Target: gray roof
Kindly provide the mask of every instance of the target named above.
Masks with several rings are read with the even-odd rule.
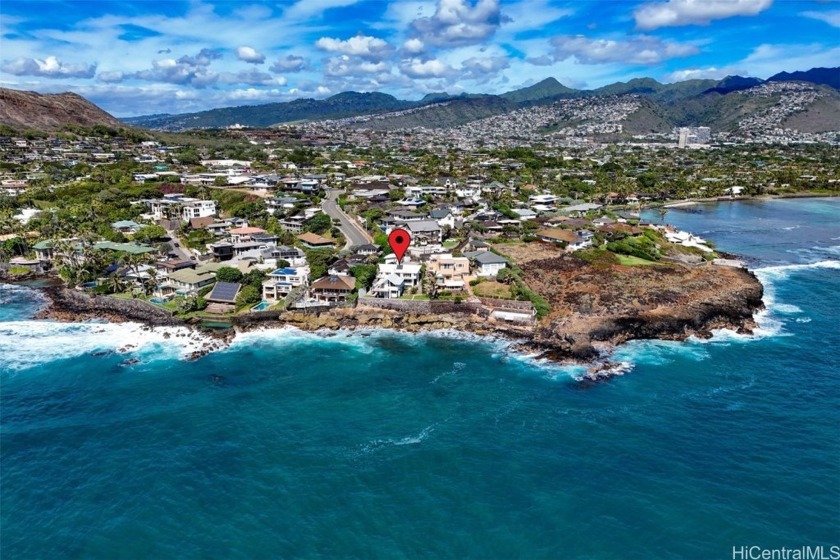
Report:
[[[424,232],[439,231],[440,227],[436,221],[430,220],[419,220],[415,221],[405,222],[405,227],[406,227],[413,232]]]
[[[502,263],[507,264],[507,260],[500,256],[490,251],[486,251],[474,257],[475,261],[480,264],[500,264]]]

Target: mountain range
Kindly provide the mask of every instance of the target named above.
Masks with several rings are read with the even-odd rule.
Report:
[[[807,71],[783,72],[764,80],[749,77],[729,76],[721,80],[700,79],[664,84],[650,78],[638,78],[590,90],[569,88],[552,78],[500,95],[431,93],[417,101],[400,100],[390,94],[345,92],[323,99],[299,99],[289,102],[222,108],[186,114],[155,114],[118,120],[77,95],[69,93],[46,95],[0,88],[0,123],[16,128],[34,128],[53,131],[66,125],[132,126],[171,131],[199,128],[221,128],[237,124],[255,128],[307,121],[361,118],[363,126],[381,129],[408,128],[420,126],[428,128],[447,128],[520,109],[548,105],[564,99],[608,98],[623,95],[637,95],[643,101],[624,128],[629,133],[666,132],[673,126],[702,125],[725,129],[759,111],[767,111],[774,101],[767,96],[731,95],[776,82],[807,82],[820,90],[819,99],[797,113],[795,122],[803,132],[840,131],[840,68],[815,68]]]
[[[554,78],[548,78],[532,85],[499,95],[470,94],[452,95],[445,92],[428,94],[419,101],[400,100],[389,94],[346,92],[321,100],[301,99],[287,102],[225,108],[178,115],[152,115],[122,119],[125,123],[135,126],[174,131],[192,128],[219,128],[237,124],[254,128],[301,121],[336,119],[397,112],[389,124],[377,123],[380,128],[423,126],[430,128],[448,127],[526,107],[545,104],[564,99],[633,94],[643,96],[660,105],[663,119],[670,125],[697,124],[715,124],[714,107],[720,104],[716,96],[744,90],[761,84],[782,81],[800,81],[840,89],[840,68],[816,68],[803,72],[781,73],[764,80],[731,75],[721,80],[701,79],[664,84],[650,78],[638,78],[590,90],[575,89],[565,86]],[[399,114],[405,110],[437,105],[436,111],[424,110],[421,115]]]

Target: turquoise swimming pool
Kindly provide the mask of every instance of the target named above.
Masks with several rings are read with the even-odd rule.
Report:
[[[263,311],[267,310],[270,306],[270,302],[264,300],[258,304],[250,309],[253,311]]]
[[[166,300],[165,300],[161,298],[151,298],[149,301],[152,303],[160,305],[162,305],[166,303]]]

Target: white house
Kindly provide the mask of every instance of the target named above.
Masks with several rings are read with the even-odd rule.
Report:
[[[473,259],[476,269],[476,275],[480,277],[495,277],[499,271],[507,266],[507,261],[502,257],[490,251],[486,251],[476,255]]]
[[[404,284],[403,279],[395,275],[392,274],[381,277],[377,277],[369,293],[373,297],[391,299],[397,299],[403,294],[404,288]]]
[[[308,278],[308,272],[302,268],[282,268],[274,271],[268,275],[269,279],[263,282],[263,298],[270,301],[275,301],[289,294],[294,288],[306,285]]]

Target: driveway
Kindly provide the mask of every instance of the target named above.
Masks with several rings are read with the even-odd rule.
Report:
[[[339,190],[327,190],[321,204],[322,210],[329,216],[334,219],[338,219],[340,223],[339,228],[347,240],[348,246],[357,246],[372,243],[373,239],[357,222],[342,211],[337,202]]]

